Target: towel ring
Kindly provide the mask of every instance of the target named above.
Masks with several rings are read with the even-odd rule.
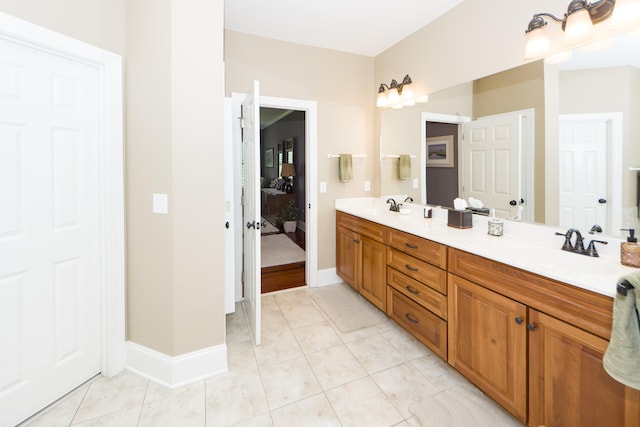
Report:
[[[623,296],[627,296],[628,290],[633,289],[633,287],[627,280],[623,280],[617,283],[617,293]]]

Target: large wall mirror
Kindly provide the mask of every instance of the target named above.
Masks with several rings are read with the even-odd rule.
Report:
[[[409,194],[417,201],[451,207],[455,197],[466,198],[474,193],[475,187],[487,186],[509,195],[503,200],[485,204],[502,212],[502,217],[557,226],[575,226],[586,232],[594,224],[601,224],[606,235],[621,236],[620,228],[638,228],[639,172],[632,169],[640,167],[640,37],[622,34],[616,37],[607,48],[598,50],[576,49],[571,60],[557,64],[546,64],[541,60],[432,94],[428,103],[401,110],[382,110],[381,115],[380,152],[381,194]],[[431,167],[428,163],[427,141],[450,133],[455,136],[452,167]],[[489,133],[484,123],[489,119],[498,124],[496,139],[519,133],[517,153],[500,151],[474,151],[476,141],[484,142]],[[396,154],[412,154],[412,180],[398,180]],[[508,129],[501,124],[508,115],[513,124]],[[509,206],[499,206],[506,200]]]

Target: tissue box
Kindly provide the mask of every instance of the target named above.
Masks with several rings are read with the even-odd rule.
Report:
[[[463,229],[472,228],[472,212],[468,210],[460,210],[448,209],[448,221],[447,225],[451,227]]]

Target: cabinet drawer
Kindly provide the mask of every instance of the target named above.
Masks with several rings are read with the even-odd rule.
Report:
[[[388,229],[387,236],[387,244],[392,247],[399,250],[444,269],[447,267],[447,246],[435,242],[404,232],[392,229]]]
[[[425,345],[444,360],[447,361],[447,322],[443,320],[401,293],[391,286],[387,286],[387,314]]]
[[[385,231],[386,227],[382,225],[366,220],[353,216],[336,210],[336,221],[337,225],[344,227],[382,243],[385,243]]]
[[[443,319],[447,321],[447,297],[437,292],[418,281],[390,267],[387,267],[387,283],[406,296],[410,298],[431,311]]]
[[[390,266],[414,279],[419,281],[445,295],[447,294],[446,275],[446,271],[441,269],[421,260],[394,249],[388,247],[387,252],[387,265]]]

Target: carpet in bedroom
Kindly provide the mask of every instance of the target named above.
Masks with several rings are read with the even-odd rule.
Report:
[[[271,235],[266,235],[261,237],[261,268],[293,263],[302,262],[306,261],[306,255],[304,251],[285,234],[273,234]]]

